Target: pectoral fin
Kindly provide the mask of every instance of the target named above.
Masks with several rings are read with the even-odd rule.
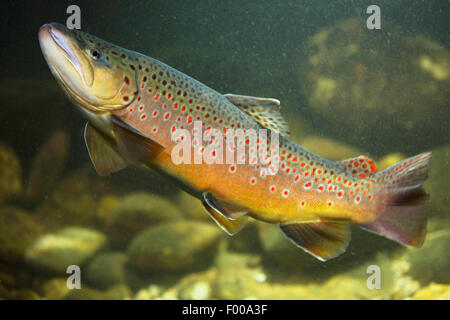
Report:
[[[350,231],[348,222],[332,221],[317,221],[319,222],[305,223],[296,222],[288,223],[284,223],[280,226],[285,235],[295,244],[321,261],[326,261],[343,253],[346,249],[350,240]]]
[[[245,225],[248,219],[246,215],[247,211],[240,207],[229,204],[226,209],[218,208],[215,202],[217,198],[213,197],[208,191],[203,194],[203,204],[210,216],[222,230],[224,230],[227,234],[231,236],[239,232]],[[234,218],[230,218],[231,215]]]
[[[104,137],[101,133],[88,123],[87,123],[85,127],[84,137],[87,148],[92,162],[96,170],[99,175],[104,176],[109,174],[113,172],[119,171],[127,165],[126,161],[118,154],[114,148],[113,144]]]
[[[111,116],[111,120],[113,124],[113,130],[116,140],[118,151],[129,161],[138,165],[143,164],[147,164],[162,151],[164,150],[164,147],[158,142],[144,134],[135,128],[124,122],[115,116]]]

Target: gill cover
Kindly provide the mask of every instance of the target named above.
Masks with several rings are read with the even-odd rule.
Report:
[[[131,62],[131,57],[134,53],[116,46],[90,35],[77,30],[70,30],[59,24],[53,23],[42,26],[39,33],[39,41],[46,60],[56,78],[71,99],[77,104],[93,112],[109,111],[121,109],[133,101],[138,91],[136,69]]]

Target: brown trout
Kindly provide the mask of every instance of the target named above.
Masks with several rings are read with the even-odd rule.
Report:
[[[421,246],[425,238],[427,217],[424,210],[428,197],[423,188],[431,153],[423,153],[405,160],[379,173],[375,163],[365,156],[334,162],[322,158],[304,149],[287,138],[289,131],[280,113],[279,100],[230,94],[224,95],[157,60],[117,46],[85,33],[53,23],[42,26],[39,32],[39,40],[43,54],[54,76],[68,96],[87,119],[85,139],[90,157],[97,172],[101,175],[107,175],[130,165],[154,169],[178,183],[185,190],[201,200],[212,219],[229,235],[233,235],[243,227],[249,217],[266,222],[279,224],[285,235],[295,244],[323,262],[344,252],[350,240],[350,222],[405,245]],[[252,148],[247,137],[240,141],[246,148],[242,158],[233,162],[223,161],[224,155],[220,148],[233,153],[239,142],[226,133],[240,128],[245,131],[266,129],[271,133],[255,140],[262,145]],[[187,160],[207,154],[213,159],[213,163],[179,162],[173,160],[173,153],[183,140],[188,143]],[[268,165],[263,167],[257,155],[270,149],[278,151],[263,159]],[[217,138],[221,134],[227,135],[223,143]],[[196,138],[199,131],[204,131],[204,137]],[[175,139],[174,132],[184,132]]]

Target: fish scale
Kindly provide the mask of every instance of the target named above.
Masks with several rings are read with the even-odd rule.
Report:
[[[240,231],[250,217],[267,222],[280,224],[281,230],[293,243],[322,261],[336,257],[345,251],[350,239],[349,221],[366,229],[406,245],[421,246],[425,238],[427,217],[424,208],[428,199],[422,187],[432,153],[424,153],[407,159],[379,173],[374,161],[364,156],[334,162],[321,158],[288,139],[289,129],[279,110],[280,103],[277,99],[228,94],[224,95],[160,61],[109,43],[91,35],[53,23],[45,25],[39,31],[40,44],[45,58],[55,78],[88,121],[85,131],[85,141],[93,164],[99,174],[106,175],[130,165],[156,170],[177,183],[185,190],[201,200],[211,218],[230,236]],[[247,136],[241,141],[230,134],[236,129],[256,132],[261,129],[268,129],[267,145],[261,144],[266,138]],[[235,156],[233,163],[217,163],[218,158],[245,146],[244,163],[239,163]],[[187,141],[191,157],[188,162],[175,163],[171,154]],[[268,165],[257,161],[259,153],[278,149],[278,154],[272,154]],[[211,156],[216,163],[195,163],[196,156],[201,159],[206,155]],[[272,133],[280,134],[277,146],[272,146]],[[259,138],[259,144],[255,146],[249,141],[254,138]],[[207,138],[197,137],[201,130]],[[173,139],[173,134],[183,133]],[[224,136],[223,142],[218,133]]]

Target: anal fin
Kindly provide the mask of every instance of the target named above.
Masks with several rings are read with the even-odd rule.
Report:
[[[106,139],[100,132],[91,125],[88,122],[85,127],[84,137],[85,141],[89,154],[91,160],[96,170],[99,175],[104,176],[109,174],[113,172],[119,171],[127,165],[126,161],[117,153],[113,146],[111,142]]]
[[[348,222],[334,221],[318,221],[309,223],[295,222],[283,223],[280,227],[284,233],[293,243],[318,259],[322,261],[326,261],[343,253],[346,249],[350,240],[350,231]]]

